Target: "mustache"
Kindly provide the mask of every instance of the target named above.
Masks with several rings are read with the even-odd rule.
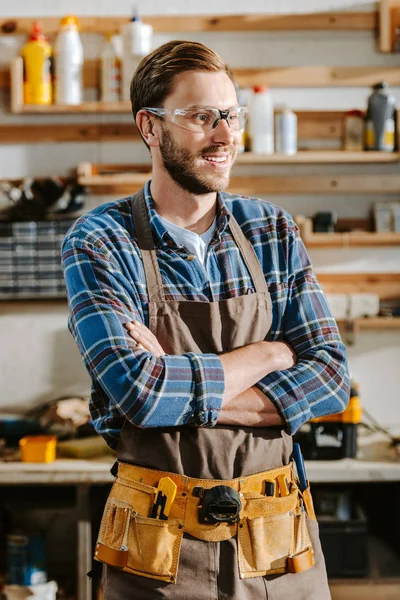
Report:
[[[201,151],[201,154],[212,153],[219,153],[217,152],[225,153],[229,152],[233,154],[235,152],[235,148],[233,145],[229,145],[224,147],[217,145],[213,145],[215,146],[210,146],[206,148]]]

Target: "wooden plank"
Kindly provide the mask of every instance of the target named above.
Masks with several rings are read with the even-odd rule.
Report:
[[[44,124],[42,125],[0,125],[0,139],[2,144],[9,143],[29,143],[52,142],[68,142],[91,141],[100,141],[102,138],[99,125],[70,124],[66,125],[54,125]]]
[[[369,12],[337,12],[298,14],[280,14],[230,15],[184,15],[143,16],[143,21],[152,25],[155,32],[176,32],[181,31],[188,32],[217,31],[284,31],[317,30],[332,30],[371,31],[377,29],[377,14],[374,10]],[[118,31],[123,23],[129,22],[130,17],[112,16],[80,16],[79,21],[81,32],[106,34],[111,31]],[[0,19],[0,34],[30,34],[33,21],[37,19],[37,15],[30,17],[11,17]],[[59,30],[60,17],[41,17],[40,20],[46,34],[54,34]]]
[[[238,155],[236,164],[247,164],[251,165],[258,164],[332,164],[397,163],[400,161],[400,152],[389,153],[381,152],[368,152],[362,151],[358,152],[346,151],[335,151],[317,150],[315,151],[298,151],[297,154],[290,156],[280,154],[268,155],[255,154],[251,152],[246,152]]]
[[[398,600],[400,596],[400,583],[386,583],[382,581],[378,583],[368,581],[361,583],[359,582],[355,583],[349,582],[337,584],[330,582],[330,589],[332,596],[332,600]]]
[[[312,233],[311,236],[302,239],[307,247],[359,247],[382,246],[396,246],[400,245],[400,233],[390,232],[386,233],[370,232],[366,232],[320,233]]]
[[[344,132],[344,121],[345,111],[296,111],[298,122],[298,136],[299,140],[304,139],[308,140],[311,139],[338,140],[343,144]]]
[[[365,174],[361,175],[340,175],[333,177],[328,175],[284,176],[277,175],[265,177],[257,176],[232,176],[228,192],[242,194],[248,196],[254,196],[270,194],[360,194],[398,194],[400,187],[400,175],[387,174],[379,175]],[[143,180],[136,174],[125,172],[131,167],[127,164],[124,172],[117,174],[112,173],[105,175],[95,175],[83,178],[80,182],[92,188],[92,193],[99,193],[99,188],[107,188],[116,193],[133,186],[142,185],[148,179],[148,173]]]
[[[386,53],[391,52],[391,39],[390,16],[390,0],[380,0],[379,7],[379,51]]]
[[[256,85],[267,85],[273,88],[278,87],[302,88],[307,87],[369,87],[380,80],[385,80],[390,86],[400,86],[400,69],[396,67],[385,66],[341,67],[319,65],[315,66],[286,67],[264,68],[250,68],[234,69],[234,73],[237,84],[243,87],[250,87]],[[98,88],[100,83],[100,72],[99,59],[89,59],[84,63],[83,76],[84,86],[88,88]],[[9,80],[4,68],[0,75],[0,85],[4,88],[9,86]],[[55,111],[54,107],[49,107],[49,111]],[[98,112],[107,112],[103,110]]]
[[[390,300],[400,298],[400,273],[325,273],[317,271],[317,276],[319,281],[323,287],[325,293],[341,293],[345,294],[364,293],[370,293],[377,294],[381,300]]]
[[[23,60],[21,57],[17,57],[11,64],[10,80],[11,84],[11,104],[10,108],[13,113],[17,113],[20,112],[23,106],[24,102],[23,75]]]
[[[264,177],[252,176],[232,177],[229,192],[247,195],[272,194],[375,194],[399,194],[400,184],[400,175],[378,175],[364,174],[362,175],[340,175],[333,177],[328,175],[286,176],[272,176]]]
[[[369,87],[378,81],[386,80],[390,86],[400,86],[400,69],[396,67],[381,66],[347,67],[334,67],[319,65],[321,66],[283,67],[278,68],[234,69],[234,75],[239,86],[246,87],[257,85],[267,85],[271,87],[288,87],[292,88],[305,87]]]

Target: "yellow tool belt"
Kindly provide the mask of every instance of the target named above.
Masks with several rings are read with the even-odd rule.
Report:
[[[238,557],[240,578],[246,578],[278,573],[303,571],[313,566],[313,552],[307,525],[307,518],[316,520],[309,487],[301,493],[291,464],[279,468],[229,480],[196,479],[177,474],[140,467],[119,462],[118,473],[105,506],[96,546],[94,558],[128,572],[154,579],[171,582],[176,582],[181,544],[184,532],[206,542],[219,542],[236,536],[238,545]],[[199,523],[199,506],[202,500],[192,493],[195,487],[207,490],[220,485],[228,486],[238,493],[241,503],[240,516],[238,522]],[[158,482],[167,475],[178,487],[167,520],[150,518],[157,491]],[[275,496],[265,496],[265,481],[274,482]]]

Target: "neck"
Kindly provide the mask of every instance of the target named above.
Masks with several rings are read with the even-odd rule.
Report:
[[[214,219],[216,212],[217,193],[213,192],[205,195],[195,195],[183,189],[170,177],[158,177],[154,170],[150,188],[151,193],[157,213],[169,221],[179,226],[192,231],[196,233],[201,234],[208,230]]]

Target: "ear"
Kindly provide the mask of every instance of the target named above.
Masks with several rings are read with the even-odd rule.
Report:
[[[158,129],[156,126],[156,118],[151,115],[144,110],[139,110],[136,116],[136,124],[140,133],[147,144],[151,147],[159,147],[159,138]]]

